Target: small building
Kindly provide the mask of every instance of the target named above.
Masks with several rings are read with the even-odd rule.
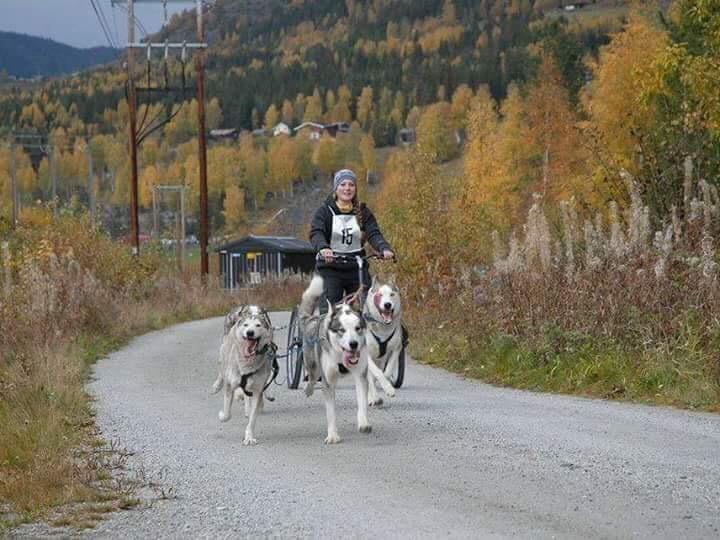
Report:
[[[230,128],[228,129],[216,129],[210,130],[209,136],[211,140],[237,140],[240,133],[238,129],[234,128]]]
[[[294,128],[296,135],[303,131],[310,140],[314,140],[316,141],[320,139],[325,127],[321,124],[314,122],[304,122],[298,126]]]
[[[277,136],[282,135],[290,136],[291,132],[291,130],[289,126],[283,122],[279,123],[273,127],[273,136]]]
[[[315,250],[309,242],[292,237],[278,236],[259,236],[251,235],[244,238],[216,247],[215,251],[219,256],[220,281],[225,289],[233,289],[244,284],[258,283],[264,278],[271,276],[278,276],[286,272],[297,273],[311,273],[315,265]]]
[[[415,130],[410,128],[403,128],[398,131],[398,143],[403,145],[408,146],[414,143],[416,139],[415,134]]]
[[[335,123],[326,124],[324,127],[325,132],[332,137],[336,137],[338,133],[349,133],[351,125],[346,122],[333,122]]]

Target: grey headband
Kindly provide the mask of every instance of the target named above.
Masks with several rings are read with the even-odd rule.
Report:
[[[351,181],[357,187],[357,180],[356,176],[352,170],[346,169],[340,169],[335,175],[333,181],[333,191],[336,191],[339,185],[344,181]]]

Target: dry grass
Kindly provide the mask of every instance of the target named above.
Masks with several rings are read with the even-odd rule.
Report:
[[[291,279],[229,294],[214,286],[203,287],[197,277],[179,276],[163,268],[161,255],[146,251],[140,261],[133,260],[125,247],[116,244],[95,231],[84,218],[65,217],[55,222],[40,212],[2,248],[2,294],[0,298],[0,498],[0,527],[3,513],[19,515],[21,520],[38,517],[56,506],[102,499],[108,490],[97,485],[111,475],[86,452],[78,453],[79,448],[92,448],[94,440],[92,410],[83,388],[89,364],[135,335],[181,321],[224,314],[233,304],[255,302],[271,308],[285,308],[297,302],[303,287],[301,279]],[[97,508],[83,511],[85,518],[74,521],[91,523],[102,514]]]
[[[647,210],[629,178],[632,205],[623,214],[613,204],[605,214],[581,223],[571,205],[563,205],[559,222],[552,227],[539,200],[531,208],[521,236],[512,238],[505,244],[496,238],[496,256],[492,266],[465,268],[457,260],[454,272],[435,274],[431,286],[419,289],[409,284],[409,314],[414,331],[416,352],[421,358],[495,383],[520,387],[651,402],[712,410],[720,410],[720,364],[716,353],[720,338],[720,278],[716,248],[720,230],[720,197],[715,189],[704,183],[688,189],[687,211],[682,219],[677,211],[661,229],[652,234]],[[452,311],[446,308],[449,296],[455,298]]]

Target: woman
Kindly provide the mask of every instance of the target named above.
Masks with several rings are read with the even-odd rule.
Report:
[[[359,203],[357,197],[357,177],[350,169],[342,169],[335,174],[333,181],[333,192],[315,214],[310,228],[310,241],[320,256],[316,265],[316,270],[324,279],[326,298],[334,304],[340,302],[346,295],[356,292],[359,288],[358,271],[356,263],[334,261],[333,254],[353,255],[366,255],[363,246],[366,240],[385,259],[394,259],[394,254],[390,246],[383,236],[373,214],[363,203]],[[363,275],[363,285],[369,288],[370,278],[366,265]],[[322,312],[327,308],[324,301],[320,306]]]

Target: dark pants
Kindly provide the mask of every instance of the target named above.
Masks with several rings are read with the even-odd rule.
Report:
[[[317,273],[323,277],[324,281],[325,294],[321,300],[319,308],[321,314],[327,313],[327,304],[326,299],[335,304],[339,303],[346,295],[354,294],[359,288],[360,284],[357,267],[346,270],[342,270],[330,268],[317,269]],[[363,268],[363,284],[368,290],[371,282],[368,268]]]

